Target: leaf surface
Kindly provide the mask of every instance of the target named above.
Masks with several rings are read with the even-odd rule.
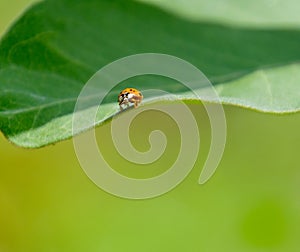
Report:
[[[240,106],[266,112],[277,113],[295,112],[300,110],[300,46],[300,31],[293,26],[284,28],[273,24],[273,28],[231,26],[219,24],[220,19],[205,21],[189,19],[166,11],[146,3],[130,1],[105,1],[53,0],[39,3],[27,10],[2,39],[0,46],[0,130],[13,142],[24,147],[39,147],[65,139],[72,136],[72,114],[76,100],[83,86],[96,71],[114,60],[133,54],[154,52],[173,55],[189,62],[201,70],[213,84],[224,103]],[[188,95],[182,95],[186,90],[173,80],[150,76],[137,78],[123,82],[105,98],[102,111],[96,119],[99,124],[115,115],[119,109],[116,103],[116,98],[120,90],[129,85],[141,90],[162,87],[167,91],[186,99]],[[100,83],[98,92],[105,89],[105,83]],[[91,106],[98,104],[96,98]]]

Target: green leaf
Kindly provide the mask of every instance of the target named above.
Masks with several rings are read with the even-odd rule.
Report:
[[[300,57],[300,31],[293,28],[266,28],[255,27],[225,26],[212,21],[223,20],[216,18],[209,22],[185,18],[186,14],[178,16],[151,5],[134,1],[108,0],[104,1],[92,0],[87,1],[71,0],[53,0],[39,3],[30,8],[11,28],[1,41],[0,50],[0,129],[12,142],[25,147],[38,147],[72,137],[72,114],[76,100],[83,86],[95,72],[110,62],[132,54],[152,52],[174,55],[191,63],[201,70],[215,86],[222,102],[267,112],[283,113],[300,111],[300,65],[299,61]],[[115,101],[120,90],[129,84],[141,90],[160,87],[181,97],[189,98],[181,95],[187,90],[171,79],[148,76],[133,79],[120,84],[119,89],[113,89],[103,102],[102,112],[96,120],[100,124],[118,112],[118,107]],[[97,93],[106,88],[102,82]],[[91,107],[97,104],[96,99],[91,103]],[[206,4],[199,2],[199,7]],[[230,9],[234,4],[225,7]]]
[[[274,27],[275,28],[281,27],[290,28],[299,28],[300,23],[299,6],[298,0],[263,0],[251,1],[229,0],[224,1],[214,0],[209,1],[189,0],[187,4],[187,0],[137,0],[140,2],[144,2],[161,8],[184,18],[196,22],[196,21],[217,22],[223,24],[247,27],[268,28]]]

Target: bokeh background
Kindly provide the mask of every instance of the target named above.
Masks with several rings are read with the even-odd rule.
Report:
[[[30,150],[17,147],[8,142],[1,133],[0,140],[0,252],[39,251],[229,251],[299,251],[300,243],[300,167],[299,163],[300,137],[299,131],[300,113],[282,116],[261,113],[225,105],[228,128],[228,137],[224,156],[214,176],[205,185],[198,185],[197,180],[207,153],[210,133],[208,119],[201,104],[193,104],[189,107],[194,113],[199,123],[202,144],[196,166],[184,182],[167,194],[154,199],[138,201],[121,199],[108,194],[100,189],[89,180],[79,165],[70,140],[40,149]],[[172,147],[168,149],[169,156],[175,155],[178,145],[178,132],[176,127],[165,126],[173,124],[169,118],[158,113],[150,112],[139,117],[133,125],[131,134],[134,143],[140,150],[147,149],[147,134],[153,129],[159,128],[166,131]],[[119,162],[109,137],[110,123],[96,129],[99,143],[105,151],[108,162],[114,163],[118,171],[135,176],[153,175],[162,170],[170,163],[170,158],[160,159],[160,164],[152,167],[137,167],[125,162]],[[23,0],[0,1],[0,35],[4,32],[20,13],[33,1]],[[153,117],[153,123],[144,127],[145,117]]]

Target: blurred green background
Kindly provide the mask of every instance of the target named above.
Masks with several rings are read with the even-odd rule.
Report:
[[[90,181],[78,164],[71,140],[65,141],[52,146],[34,150],[22,149],[11,144],[1,135],[0,144],[0,252],[39,251],[223,251],[299,251],[300,215],[300,171],[299,162],[300,136],[299,132],[300,114],[280,116],[260,113],[230,106],[225,106],[228,130],[228,137],[224,156],[213,178],[203,185],[198,185],[197,181],[207,152],[210,134],[208,121],[204,110],[200,104],[190,105],[199,123],[202,144],[196,166],[186,180],[172,191],[155,199],[138,201],[121,199],[107,194]],[[166,121],[162,125],[169,125],[168,118],[158,113],[143,114],[132,126],[134,144],[141,149],[147,149],[147,131],[158,128],[167,131],[168,139],[173,147],[168,149],[169,155],[174,156],[178,146],[178,132],[176,127],[160,127],[157,119],[162,117]],[[110,123],[96,129],[100,145],[105,146],[108,161],[116,164],[116,169],[125,174],[143,176],[143,168],[147,175],[153,175],[162,170],[170,163],[170,158],[164,158],[159,166],[146,167],[135,167],[125,162],[118,166],[119,159],[113,149],[108,133],[110,129]],[[2,34],[9,25],[32,1],[0,1],[0,33]],[[146,117],[153,117],[153,124],[143,127]]]

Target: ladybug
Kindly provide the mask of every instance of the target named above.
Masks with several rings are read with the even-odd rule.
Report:
[[[123,90],[122,90],[118,96],[118,100],[121,112],[123,109],[122,104],[129,106],[129,103],[133,103],[135,108],[137,108],[138,104],[142,102],[143,97],[142,93],[138,90],[134,88],[127,88]]]

